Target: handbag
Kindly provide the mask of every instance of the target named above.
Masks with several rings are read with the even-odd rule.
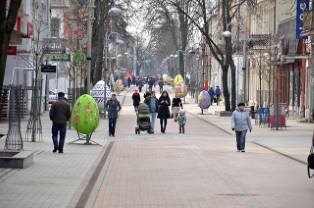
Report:
[[[307,164],[308,174],[309,178],[310,178],[314,177],[314,173],[311,173],[311,170],[314,170],[314,145],[312,145],[310,152],[310,153],[307,159],[308,165]]]

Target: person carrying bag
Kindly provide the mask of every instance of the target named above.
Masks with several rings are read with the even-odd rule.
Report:
[[[311,148],[310,153],[307,160],[308,160],[308,174],[309,178],[310,178],[314,177],[314,173],[311,173],[311,169],[312,170],[313,170],[312,172],[314,172],[314,132],[313,131],[312,144]]]

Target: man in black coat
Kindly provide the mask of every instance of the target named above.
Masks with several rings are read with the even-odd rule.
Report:
[[[56,152],[63,153],[64,141],[65,141],[67,121],[70,119],[71,115],[70,105],[67,102],[64,96],[66,95],[62,92],[58,92],[58,101],[54,102],[51,107],[50,110],[49,114],[50,118],[53,123],[52,128],[52,138],[54,146],[53,152],[55,153]],[[60,131],[60,137],[58,142],[58,135]]]

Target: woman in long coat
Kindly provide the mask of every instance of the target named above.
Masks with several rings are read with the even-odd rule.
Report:
[[[158,101],[158,118],[160,119],[161,131],[162,133],[166,133],[165,132],[167,124],[167,119],[170,118],[170,113],[169,106],[171,105],[170,100],[170,99],[169,95],[167,91],[163,91],[161,96]]]

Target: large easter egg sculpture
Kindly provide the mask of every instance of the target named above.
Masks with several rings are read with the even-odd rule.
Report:
[[[117,80],[114,85],[114,90],[119,93],[123,88],[123,82],[121,80]]]
[[[175,83],[175,96],[178,98],[184,98],[187,94],[187,88],[184,82],[177,82],[179,83]]]
[[[199,101],[198,103],[200,108],[203,109],[208,109],[211,103],[210,102],[210,96],[208,92],[204,90],[202,91],[201,91],[198,97],[198,101]]]
[[[99,110],[102,111],[104,110],[104,102],[105,86],[105,82],[102,80],[101,80],[96,83],[96,84],[92,89],[90,92],[90,94],[95,100],[98,105]],[[106,98],[107,100],[111,98],[111,94],[112,94],[111,90],[107,84],[106,86]]]
[[[90,134],[94,132],[97,127],[99,123],[99,110],[96,101],[94,100],[92,96],[85,94],[78,98],[73,108],[72,113],[72,117],[71,119],[73,127],[80,133],[85,134]]]
[[[177,83],[181,82],[185,82],[184,81],[183,77],[179,74],[180,75],[175,76],[173,83],[174,81],[174,85]]]
[[[163,81],[166,82],[167,82],[169,77],[168,76],[167,74],[163,74],[162,77]]]

